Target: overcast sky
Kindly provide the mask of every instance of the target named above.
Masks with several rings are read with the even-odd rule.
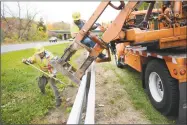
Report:
[[[35,12],[39,12],[35,20],[39,20],[41,16],[44,20],[44,21],[49,23],[51,22],[55,22],[62,21],[71,23],[72,19],[71,14],[72,16],[72,12],[77,11],[78,11],[81,13],[81,17],[86,20],[90,19],[89,18],[100,3],[101,2],[66,2],[59,2],[55,1],[57,2],[20,2],[21,8],[22,8],[21,15],[24,16],[26,15],[26,8],[29,8],[30,12],[35,13]],[[119,12],[118,10],[115,10],[109,6],[108,6],[106,10],[103,14],[98,21],[98,22],[109,21],[115,19],[115,18]],[[18,15],[18,9],[17,2],[3,2],[5,3],[5,7],[8,6],[12,11],[15,15]],[[114,3],[114,4],[119,5],[119,1],[118,3]],[[8,14],[7,16],[9,16]]]

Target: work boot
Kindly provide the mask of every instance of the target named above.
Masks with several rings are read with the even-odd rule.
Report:
[[[62,101],[62,100],[63,99],[60,98],[56,99],[56,107],[59,107],[61,105]]]

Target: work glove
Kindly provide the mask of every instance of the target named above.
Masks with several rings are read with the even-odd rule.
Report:
[[[96,24],[95,25],[100,26],[102,25],[98,23],[94,23]]]
[[[22,62],[25,63],[26,61],[26,59],[22,59]]]
[[[57,56],[53,57],[53,60],[58,60],[59,58],[60,57]]]
[[[22,61],[23,63],[28,65],[28,63],[31,63],[26,59],[22,59]]]
[[[53,74],[49,74],[49,77],[52,78],[56,75]]]

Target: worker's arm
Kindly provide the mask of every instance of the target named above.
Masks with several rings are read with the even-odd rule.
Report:
[[[99,23],[95,23],[91,28],[91,30],[94,30],[99,26],[101,25]],[[82,20],[85,25],[86,21],[84,20]]]
[[[36,58],[34,54],[33,56],[32,56],[27,59],[22,59],[22,62],[27,64],[27,62],[32,64],[36,62]]]
[[[91,29],[91,30],[95,30],[98,26],[99,25],[94,24]]]
[[[56,56],[56,58],[51,52],[47,51],[46,52],[46,58],[48,62],[46,67],[44,68],[47,68],[49,75],[50,73],[53,77],[56,73],[56,69],[53,67],[52,66],[50,63],[51,60],[55,60],[59,57]]]
[[[99,23],[95,23],[92,27],[91,30],[94,30],[98,27],[102,27]]]

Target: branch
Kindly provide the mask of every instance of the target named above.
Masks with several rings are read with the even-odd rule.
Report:
[[[8,14],[10,14],[11,16],[15,18],[15,17],[12,11],[10,10],[10,8],[5,4],[5,7],[8,9],[8,11],[5,10]],[[9,12],[8,12],[9,11]]]
[[[19,29],[18,27],[19,31],[19,34],[18,39],[22,38],[21,37],[21,32],[22,26],[21,13],[21,9],[20,4],[21,3],[17,2],[18,6],[19,19]]]
[[[10,25],[9,24],[9,23],[5,17],[1,14],[1,16],[7,24],[8,25],[8,29],[11,29]]]
[[[21,36],[23,36],[30,24],[34,19],[35,17],[38,13],[35,13],[31,19],[30,18],[26,25],[26,27],[25,27],[23,32],[22,32]]]

